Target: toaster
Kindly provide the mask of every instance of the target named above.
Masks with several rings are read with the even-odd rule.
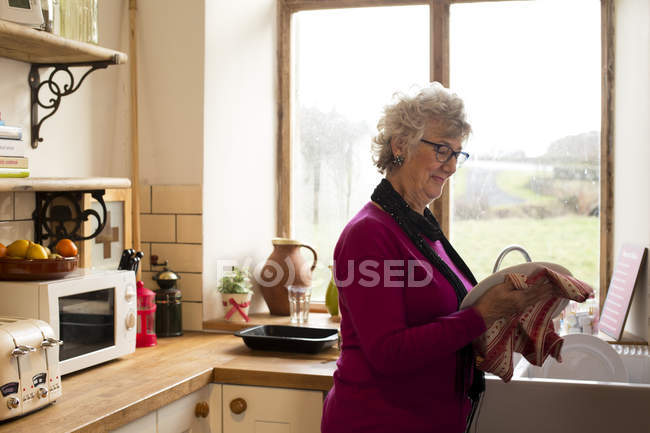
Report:
[[[47,405],[62,395],[61,378],[59,370],[59,346],[63,343],[56,338],[51,326],[47,323],[41,320],[10,317],[0,317],[0,390],[2,398],[0,405],[0,421],[23,415]]]

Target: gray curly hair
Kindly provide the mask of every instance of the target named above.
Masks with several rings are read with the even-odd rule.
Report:
[[[373,161],[380,173],[390,173],[395,167],[392,161],[394,157],[390,143],[393,136],[401,136],[406,138],[410,150],[419,142],[428,123],[434,120],[440,121],[444,137],[466,139],[471,131],[471,126],[467,121],[462,99],[438,82],[433,82],[422,88],[418,89],[416,94],[412,95],[400,92],[393,94],[395,102],[385,106],[382,115],[377,124],[378,133],[372,140]]]

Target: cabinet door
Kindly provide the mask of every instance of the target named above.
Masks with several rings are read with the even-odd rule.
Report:
[[[209,384],[201,389],[161,408],[157,412],[157,433],[221,433],[221,385],[215,384]],[[197,415],[197,405],[200,405],[199,412],[206,416]],[[206,403],[208,409],[206,414],[205,408]]]
[[[231,385],[223,384],[223,433],[319,433],[322,413],[323,393],[319,391],[313,391],[277,388]]]
[[[156,412],[151,412],[151,413],[133,421],[117,429],[112,431],[112,433],[157,433],[156,426]]]

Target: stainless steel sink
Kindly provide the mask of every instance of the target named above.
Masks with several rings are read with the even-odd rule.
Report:
[[[519,251],[524,257],[527,262],[532,262],[531,257],[523,247],[519,245],[514,244],[506,247],[501,251],[497,258],[493,268],[493,273],[497,272],[502,262],[506,255],[512,251]]]

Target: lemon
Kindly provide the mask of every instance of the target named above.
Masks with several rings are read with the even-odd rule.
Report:
[[[38,244],[32,244],[28,249],[26,254],[26,258],[29,259],[48,259],[48,255],[47,252],[44,247]]]
[[[25,257],[30,246],[30,241],[26,240],[16,240],[7,247],[7,256],[18,258],[25,258]]]

